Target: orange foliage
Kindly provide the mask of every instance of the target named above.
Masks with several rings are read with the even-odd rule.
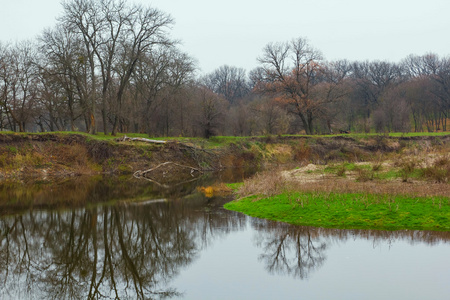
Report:
[[[197,190],[203,193],[207,198],[211,198],[215,196],[223,196],[231,192],[232,190],[223,184],[218,184],[220,185],[215,185],[204,187],[198,187]]]

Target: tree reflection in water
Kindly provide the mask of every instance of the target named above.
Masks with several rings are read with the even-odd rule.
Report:
[[[143,299],[166,298],[178,295],[177,289],[168,287],[171,280],[178,273],[180,269],[195,260],[203,246],[210,240],[241,226],[237,218],[212,218],[209,210],[193,209],[181,201],[174,201],[141,206],[122,205],[99,207],[91,209],[62,212],[33,211],[25,215],[0,219],[0,263],[2,267],[0,274],[1,283],[0,298],[91,299],[111,298],[118,299]],[[202,198],[191,202],[204,205]]]
[[[180,295],[175,287],[170,287],[173,278],[185,267],[191,264],[199,257],[199,253],[211,244],[214,239],[245,228],[249,219],[256,232],[255,245],[262,250],[259,259],[270,273],[284,274],[302,279],[306,278],[325,263],[327,250],[334,244],[344,242],[349,239],[366,239],[373,242],[375,248],[379,242],[391,244],[398,240],[433,244],[450,240],[450,232],[397,231],[393,232],[380,231],[346,230],[300,227],[250,218],[233,212],[226,212],[221,208],[222,202],[216,199],[205,199],[201,194],[193,194],[183,200],[176,200],[146,204],[117,204],[113,206],[98,206],[88,209],[61,211],[32,211],[23,215],[0,218],[0,298],[27,299],[149,299],[168,298]]]
[[[450,242],[450,232],[407,231],[409,230],[397,231],[359,230],[345,230],[294,226],[283,223],[271,222],[256,219],[252,219],[252,225],[258,233],[255,239],[256,245],[262,249],[263,253],[259,256],[259,260],[264,263],[266,269],[269,273],[274,274],[286,275],[302,279],[308,278],[309,274],[323,265],[326,259],[326,251],[332,244],[343,243],[350,239],[365,239],[372,242],[374,247],[382,243],[391,245],[397,241],[407,241],[412,244],[419,243],[424,243],[432,245],[442,242]]]

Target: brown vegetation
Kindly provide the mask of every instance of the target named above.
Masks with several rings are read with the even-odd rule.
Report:
[[[340,156],[326,164],[312,164],[305,160],[298,168],[285,170],[286,168],[276,171],[272,170],[260,173],[249,179],[245,180],[245,184],[239,189],[239,196],[243,197],[251,195],[258,195],[271,196],[289,191],[354,193],[359,192],[379,194],[403,194],[417,196],[443,196],[450,197],[450,160],[448,154],[448,144],[443,146],[428,147],[426,140],[421,143],[416,140],[413,145],[404,145],[400,147],[399,141],[386,141],[374,148],[385,149],[399,148],[395,151],[385,152],[380,150],[370,153],[363,146],[356,151],[359,155],[355,155],[355,151],[340,151]],[[329,150],[337,146],[331,142],[325,147]],[[364,156],[369,158],[365,160],[358,160]],[[365,141],[372,146],[374,141]],[[347,144],[347,147],[354,146],[356,144]],[[329,158],[329,154],[324,156]],[[351,153],[349,157],[346,154]]]
[[[158,145],[145,145],[133,143],[120,144],[108,141],[92,140],[85,136],[77,135],[60,135],[56,134],[40,135],[24,135],[2,134],[0,138],[0,177],[7,178],[39,177],[90,175],[104,173],[132,173],[138,170],[148,169],[157,164],[166,161],[186,163],[196,166],[197,162],[189,155],[184,155],[189,151],[173,143]]]
[[[88,136],[72,134],[17,135],[13,134],[0,134],[0,173],[3,178],[41,177],[107,173],[119,174],[147,170],[170,161],[172,166],[164,165],[159,175],[166,176],[164,172],[177,173],[176,164],[199,170],[214,170],[226,168],[264,166],[269,167],[291,165],[302,167],[312,163],[323,168],[334,164],[371,162],[371,169],[357,165],[350,173],[343,165],[334,173],[341,177],[357,177],[359,181],[369,181],[374,179],[374,175],[386,172],[386,168],[396,168],[402,175],[405,182],[417,177],[418,169],[428,181],[448,182],[448,147],[450,136],[442,136],[437,144],[431,137],[411,138],[391,138],[383,136],[364,137],[360,138],[339,136],[323,138],[315,137],[271,137],[242,139],[235,142],[215,146],[207,145],[207,141],[194,141],[190,143],[173,141],[162,144],[150,144],[137,141],[110,141],[93,139]],[[312,171],[310,176],[319,174]]]
[[[450,186],[446,184],[420,180],[412,182],[404,182],[400,180],[387,180],[383,181],[377,180],[356,180],[353,178],[345,178],[329,175],[320,175],[304,173],[287,177],[285,172],[275,172],[271,171],[257,174],[256,176],[244,181],[244,185],[239,189],[238,193],[239,197],[244,197],[252,195],[260,195],[267,197],[290,191],[313,192],[340,193],[353,193],[384,194],[394,195],[398,194],[416,196],[450,196]]]

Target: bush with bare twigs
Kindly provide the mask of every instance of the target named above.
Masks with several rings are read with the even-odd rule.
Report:
[[[422,171],[423,173],[423,177],[427,178],[440,183],[444,183],[449,182],[450,178],[450,160],[449,155],[447,155],[437,159],[432,166],[424,168]]]

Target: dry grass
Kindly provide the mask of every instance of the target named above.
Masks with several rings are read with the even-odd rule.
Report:
[[[357,168],[355,169],[357,174],[356,179],[359,182],[365,182],[370,181],[374,179],[374,173],[373,171],[360,168]]]
[[[311,149],[306,142],[303,141],[293,149],[294,155],[294,160],[297,161],[306,161],[310,160],[311,156]]]
[[[386,195],[384,194],[397,195],[424,196],[439,196],[450,197],[450,186],[445,184],[422,182],[407,183],[399,181],[375,181],[357,182],[350,180],[340,178],[338,179],[326,179],[309,184],[295,183],[290,183],[290,186],[293,190],[305,192],[325,192],[348,193],[364,193]]]
[[[254,176],[248,179],[244,180],[244,185],[238,189],[238,194],[242,197],[253,195],[262,195],[268,197],[278,194],[285,190],[287,187],[287,182],[279,169],[278,171],[272,170],[274,171],[266,171],[258,173]]]
[[[370,170],[360,169],[356,170],[359,175],[355,178],[351,177],[341,177],[320,173],[320,167],[313,165],[309,165],[299,169],[288,171],[268,171],[260,173],[253,177],[244,181],[244,185],[238,190],[238,196],[243,197],[254,195],[260,195],[268,197],[290,191],[311,192],[362,193],[399,195],[422,196],[441,196],[450,197],[450,184],[418,180],[411,182],[406,182],[402,180],[373,180],[373,174]]]
[[[0,160],[0,176],[5,178],[26,177],[41,177],[46,178],[50,175],[71,175],[92,174],[94,169],[99,169],[90,161],[88,152],[84,146],[76,143],[69,145],[60,143],[46,142],[36,142],[34,143],[24,143],[13,146],[5,146],[1,149]]]
[[[268,144],[266,147],[266,151],[267,153],[273,161],[281,163],[286,163],[292,160],[294,150],[289,145],[283,144]]]
[[[380,194],[401,194],[415,196],[441,196],[450,197],[450,162],[449,147],[445,145],[430,148],[422,145],[406,148],[391,144],[382,144],[386,142],[383,138],[378,146],[397,147],[402,151],[386,153],[379,151],[374,154],[370,160],[363,162],[348,163],[344,162],[325,165],[318,165],[310,164],[293,170],[285,171],[280,170],[261,173],[252,178],[245,181],[239,192],[240,196],[258,195],[271,196],[289,191],[305,191],[338,192],[347,193],[360,192]],[[307,147],[303,147],[301,158],[305,158]]]
[[[449,155],[445,155],[445,156],[438,157],[431,166],[423,168],[423,175],[424,177],[435,181],[441,183],[448,183],[450,180],[450,159]]]

